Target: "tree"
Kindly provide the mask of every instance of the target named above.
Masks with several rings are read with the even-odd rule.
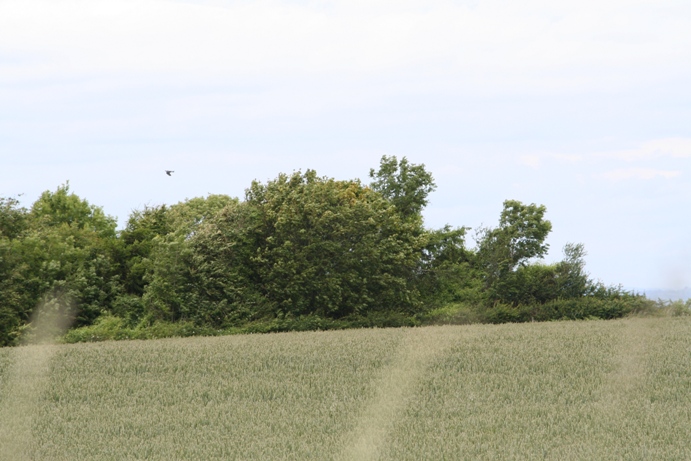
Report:
[[[220,320],[258,313],[276,316],[316,315],[335,318],[377,310],[412,309],[418,305],[419,298],[414,286],[415,270],[425,241],[418,221],[405,221],[393,205],[378,193],[356,181],[341,181],[317,176],[316,172],[310,170],[281,176],[265,184],[254,181],[246,193],[245,202],[224,209],[214,220],[200,227],[199,231],[191,240],[193,248],[191,269],[194,273],[192,289],[210,309],[223,303],[227,312],[215,311]]]
[[[477,275],[472,267],[473,253],[465,247],[465,236],[468,228],[452,228],[447,225],[441,229],[425,231],[425,244],[419,262],[419,267],[417,273],[417,283],[423,299],[428,306],[459,301],[463,300],[463,292],[476,283]]]
[[[20,235],[27,225],[27,218],[28,210],[22,207],[19,207],[19,201],[14,198],[10,198],[0,197],[0,237],[4,237],[9,239],[13,239]]]
[[[116,222],[115,218],[106,215],[101,208],[90,204],[73,193],[69,194],[69,180],[63,185],[59,186],[55,192],[45,191],[33,205],[31,209],[32,218],[39,226],[48,227],[55,227],[61,225],[66,225],[75,229],[80,229],[96,233],[99,237],[110,238],[115,237]]]
[[[561,262],[557,264],[558,278],[558,282],[560,297],[567,299],[583,297],[591,293],[594,288],[593,282],[589,279],[588,275],[585,271],[585,261],[584,259],[587,254],[583,244],[568,243],[563,247],[564,258]]]
[[[527,205],[515,200],[508,200],[504,202],[498,228],[481,228],[478,232],[478,262],[485,273],[486,286],[489,287],[531,259],[544,257],[550,246],[544,242],[552,227],[551,222],[543,218],[547,208],[543,205],[538,206],[534,204]]]
[[[4,200],[0,202],[0,318],[0,344],[9,344],[16,340],[19,331],[30,319],[33,312],[41,300],[50,303],[50,297],[73,301],[78,306],[77,322],[82,325],[89,323],[108,308],[121,289],[119,281],[117,264],[118,244],[115,231],[115,219],[105,215],[101,209],[69,192],[69,184],[61,185],[55,192],[45,191],[28,211],[18,207],[16,200]]]
[[[523,305],[544,304],[551,301],[583,298],[593,290],[592,284],[584,271],[584,261],[585,251],[582,244],[569,244],[564,247],[564,259],[558,263],[546,265],[537,263],[522,265],[498,280],[492,288],[492,292],[496,299],[502,302],[516,306]]]
[[[172,321],[194,318],[199,320],[203,307],[199,305],[200,299],[195,295],[195,291],[190,285],[194,279],[191,242],[198,231],[205,223],[211,220],[225,208],[237,205],[238,200],[225,195],[210,195],[206,197],[199,197],[183,201],[168,208],[162,207],[152,211],[146,240],[141,241],[140,245],[146,242],[146,255],[139,256],[142,275],[144,309],[154,318]],[[155,229],[151,227],[155,223],[160,223]]]
[[[122,273],[122,277],[125,293],[129,295],[142,297],[147,284],[146,279],[152,270],[151,255],[155,239],[167,235],[171,230],[168,215],[168,209],[166,205],[147,207],[142,210],[134,210],[130,215],[125,228],[121,231],[119,236],[124,248],[124,255]]]
[[[188,316],[198,323],[217,326],[238,324],[250,320],[276,316],[276,307],[265,295],[262,290],[261,280],[254,259],[261,243],[262,228],[265,223],[261,218],[259,210],[245,201],[230,204],[221,210],[212,218],[204,221],[189,241],[190,251],[183,254],[187,270],[184,274],[177,273],[185,282],[185,291],[177,296],[177,303]],[[190,310],[184,306],[193,306]]]
[[[255,260],[265,293],[276,302],[282,312],[297,315],[316,313],[323,316],[336,317],[375,309],[410,308],[416,301],[409,284],[423,241],[419,224],[403,220],[393,207],[377,193],[363,186],[357,181],[340,181],[318,177],[314,171],[308,170],[304,175],[298,173],[282,177],[264,186],[255,182],[247,195],[248,203],[259,205],[268,224]]]
[[[21,268],[24,263],[22,253],[18,250],[21,242],[21,238],[27,227],[27,218],[28,210],[19,206],[19,201],[13,198],[0,198],[0,346],[5,346],[13,343],[18,339],[20,326],[28,320],[30,310],[28,306],[32,303],[32,298],[25,288],[21,274]]]
[[[431,173],[425,170],[424,164],[417,165],[409,163],[404,156],[399,163],[396,156],[385,156],[381,158],[379,170],[370,169],[369,177],[373,179],[370,187],[392,203],[401,215],[406,219],[420,216],[423,209],[428,203],[427,196],[437,188]]]
[[[76,325],[87,325],[104,312],[108,311],[113,301],[122,291],[118,262],[121,257],[121,249],[117,239],[115,218],[106,215],[100,207],[92,205],[69,190],[69,181],[52,192],[46,190],[32,206],[30,214],[30,231],[24,240],[26,251],[31,251],[34,256],[30,259],[38,263],[32,270],[40,284],[38,296],[58,296],[73,300],[77,308]]]

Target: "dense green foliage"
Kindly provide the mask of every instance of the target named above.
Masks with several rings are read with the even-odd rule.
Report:
[[[17,201],[5,199],[1,207],[0,251],[0,345],[10,344],[16,340],[23,327],[29,322],[32,313],[39,303],[49,303],[51,299],[59,299],[62,304],[78,304],[76,326],[88,325],[105,312],[122,293],[119,266],[121,258],[120,243],[117,237],[115,220],[104,215],[101,209],[70,193],[67,184],[59,187],[55,192],[44,192],[30,210],[19,208]]]
[[[497,227],[476,230],[476,248],[466,246],[467,227],[426,229],[421,215],[436,184],[424,166],[384,155],[378,170],[370,170],[371,184],[317,176],[316,171],[297,172],[263,183],[253,181],[243,200],[215,194],[133,211],[124,229],[116,232],[116,220],[69,190],[69,183],[43,193],[30,209],[22,208],[15,198],[0,198],[0,345],[14,344],[32,325],[32,317],[38,306],[57,304],[74,306],[74,326],[87,328],[81,338],[96,330],[119,330],[114,334],[94,334],[99,338],[169,332],[270,331],[315,328],[321,329],[368,325],[414,325],[447,317],[450,309],[465,313],[463,318],[484,322],[543,320],[559,318],[617,317],[640,308],[643,298],[590,281],[584,269],[585,250],[580,243],[565,246],[563,261],[546,265],[539,261],[549,249],[546,239],[551,230],[544,206],[506,200]]]
[[[414,270],[424,241],[421,220],[403,220],[392,205],[379,194],[355,181],[339,181],[318,177],[313,170],[288,176],[284,175],[266,185],[254,182],[247,192],[246,201],[234,207],[229,207],[191,240],[192,258],[189,268],[195,271],[196,283],[190,286],[190,291],[199,299],[211,295],[215,304],[227,302],[229,312],[237,312],[255,304],[259,310],[243,314],[250,316],[271,313],[281,317],[290,316],[316,315],[328,318],[339,318],[353,314],[363,314],[373,310],[411,310],[420,303],[412,283]],[[208,318],[222,323],[225,318]]]

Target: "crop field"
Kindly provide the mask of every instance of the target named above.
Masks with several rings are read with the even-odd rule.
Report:
[[[360,330],[96,343],[54,346],[30,346],[0,349],[0,459],[15,460],[160,460],[281,459],[300,460],[585,459],[612,460],[691,459],[691,318],[636,318],[621,320]]]

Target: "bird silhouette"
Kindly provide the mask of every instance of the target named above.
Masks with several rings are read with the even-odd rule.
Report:
[[[172,170],[165,170],[165,171],[168,176],[171,176],[174,171]]]

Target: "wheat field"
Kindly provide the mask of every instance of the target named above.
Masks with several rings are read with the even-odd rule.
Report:
[[[378,329],[36,346],[0,349],[0,460],[274,460],[318,460],[587,459],[610,460],[691,459],[691,318],[641,318],[612,321],[557,322],[511,325],[444,326],[407,329]]]

